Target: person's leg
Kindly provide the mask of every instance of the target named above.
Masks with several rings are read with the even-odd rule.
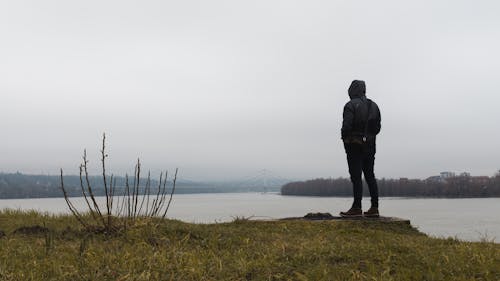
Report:
[[[371,206],[377,208],[378,208],[378,187],[376,179],[374,173],[375,149],[375,144],[371,145],[369,143],[367,148],[364,152],[362,164],[363,173],[369,189],[371,200]]]
[[[361,208],[362,192],[363,191],[362,184],[362,165],[363,159],[362,146],[359,144],[346,144],[346,151],[350,177],[353,187],[353,193],[354,201],[352,207],[355,208]]]

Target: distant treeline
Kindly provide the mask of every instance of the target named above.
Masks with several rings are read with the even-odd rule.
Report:
[[[36,198],[59,197],[63,196],[60,186],[60,176],[52,175],[28,175],[20,173],[0,173],[0,199],[25,198]],[[224,182],[218,183],[207,183],[178,180],[176,187],[176,193],[180,194],[203,193],[234,192],[278,192],[281,184],[271,187],[263,187],[258,185],[247,183]],[[75,175],[64,176],[64,184],[69,196],[82,196],[79,176]],[[93,189],[96,196],[104,196],[105,193],[103,185],[102,176],[90,176],[89,181]],[[125,183],[125,177],[116,177],[117,194],[123,194]],[[156,187],[159,181],[151,179],[151,186]],[[167,189],[169,192],[172,185],[172,181],[167,182]],[[141,178],[141,188],[146,182],[147,178]],[[134,184],[131,181],[130,185]]]
[[[460,176],[439,180],[399,179],[382,179],[378,180],[379,196],[398,197],[448,197],[452,198],[471,197],[500,197],[500,176],[492,177],[467,177]],[[291,182],[282,186],[281,191],[282,195],[322,196],[352,196],[352,185],[349,179],[344,178],[332,179],[319,178],[311,180],[298,182]],[[365,182],[363,195],[368,197],[369,193]]]
[[[62,197],[60,176],[50,175],[28,175],[20,173],[11,173],[13,174],[0,173],[0,199],[17,198],[33,198],[56,197]],[[80,177],[75,175],[71,175],[67,176],[64,176],[64,184],[67,190],[69,196],[81,196]],[[105,194],[103,186],[102,177],[98,176],[90,176],[89,181],[94,191],[96,196],[101,196]],[[125,185],[125,177],[116,177],[116,185],[118,190],[122,190]],[[145,177],[144,179],[140,179],[142,187],[146,181]],[[151,184],[157,184],[157,180],[152,180]],[[171,181],[167,184],[171,187]]]

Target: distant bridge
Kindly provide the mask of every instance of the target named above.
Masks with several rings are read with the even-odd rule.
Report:
[[[287,179],[280,176],[267,169],[262,169],[251,175],[244,177],[240,180],[238,180],[240,186],[250,187],[254,187],[271,188],[280,187],[284,184],[291,181],[290,179]]]

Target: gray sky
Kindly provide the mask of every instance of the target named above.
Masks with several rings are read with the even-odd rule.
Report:
[[[470,172],[474,175],[492,175],[500,166],[500,94],[498,89],[500,66],[500,3],[496,1],[216,1],[2,1],[0,5],[0,171],[56,174],[61,166],[69,173],[76,173],[83,148],[88,148],[91,165],[98,165],[98,152],[102,131],[108,134],[111,171],[117,173],[131,172],[135,157],[140,157],[146,170],[180,167],[183,178],[199,179],[236,179],[265,168],[282,177],[302,178],[347,176],[347,166],[340,136],[342,108],[348,100],[347,89],[352,79],[364,79],[367,84],[367,95],[378,103],[382,113],[382,131],[378,139],[376,173],[378,177],[426,177],[445,170]]]

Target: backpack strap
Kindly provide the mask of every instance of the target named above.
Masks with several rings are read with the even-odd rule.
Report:
[[[368,123],[370,114],[370,110],[372,105],[372,101],[369,99],[367,99],[368,104],[367,113],[365,124],[364,130],[363,141],[364,142],[368,141],[367,140],[368,134]]]

